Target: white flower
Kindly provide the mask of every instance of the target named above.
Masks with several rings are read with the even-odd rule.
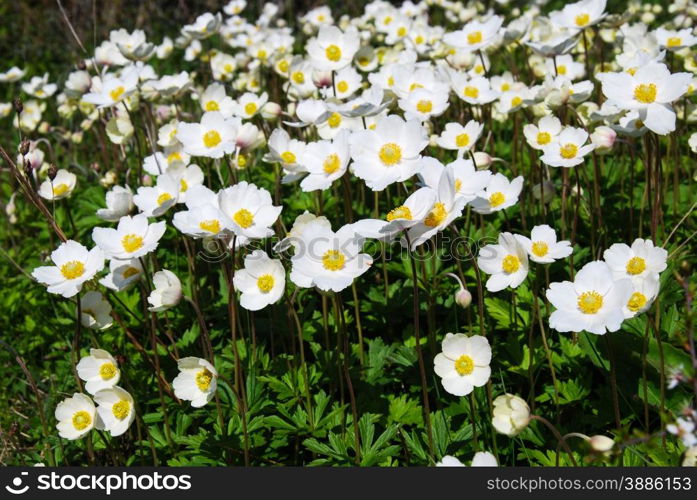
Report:
[[[453,456],[448,455],[444,455],[441,460],[441,461],[436,463],[436,467],[463,467],[465,466],[460,460]]]
[[[693,35],[693,28],[686,28],[678,30],[667,30],[659,26],[654,33],[656,40],[660,46],[672,51],[677,51],[686,47],[691,47],[697,43],[697,37]]]
[[[486,188],[477,194],[477,197],[471,201],[471,206],[475,212],[483,214],[488,214],[508,208],[516,204],[522,189],[524,179],[521,175],[510,181],[501,173],[495,173],[491,178]]]
[[[303,155],[302,161],[309,174],[301,182],[300,186],[303,191],[325,190],[329,188],[333,182],[341,177],[346,171],[350,160],[349,149],[349,137],[351,133],[347,130],[343,130],[331,141],[320,141],[308,144]]]
[[[458,151],[458,158],[461,158],[463,154],[473,148],[483,129],[483,125],[471,119],[464,127],[458,123],[447,123],[444,130],[438,138],[436,144],[445,149]]]
[[[112,309],[111,305],[103,296],[99,291],[89,291],[80,298],[81,308],[81,321],[82,325],[88,328],[101,330],[109,327],[112,323],[111,313]]]
[[[117,386],[110,388],[101,390],[94,395],[94,399],[97,404],[97,412],[105,429],[114,437],[121,435],[126,432],[135,419],[135,414],[134,401],[131,395],[127,391]]]
[[[91,431],[94,427],[101,428],[101,422],[96,414],[96,410],[93,402],[88,396],[80,393],[76,393],[71,397],[65,399],[57,405],[55,412],[55,417],[58,422],[56,426],[59,432],[60,437],[71,440],[79,439]]]
[[[212,158],[222,158],[223,154],[231,154],[235,149],[236,132],[239,125],[239,120],[227,119],[218,111],[211,111],[203,114],[200,123],[179,123],[176,134],[177,139],[182,143],[184,152],[193,156],[202,156]]]
[[[181,282],[175,274],[168,270],[162,270],[155,273],[152,278],[154,287],[147,299],[148,303],[152,306],[147,309],[154,312],[159,312],[164,311],[178,305],[182,297],[182,291]]]
[[[441,381],[444,388],[448,393],[458,396],[465,396],[473,391],[474,387],[481,387],[490,379],[491,371],[489,365],[491,361],[491,349],[488,341],[485,337],[477,335],[469,337],[462,333],[455,334],[447,333],[442,343],[442,352],[436,355],[434,362],[434,372],[441,377]]]
[[[106,276],[99,280],[100,284],[110,289],[117,291],[121,291],[126,290],[134,285],[143,276],[143,269],[139,258],[133,258],[129,260],[124,260],[112,259],[110,262],[110,272]]]
[[[272,259],[262,250],[256,250],[245,257],[243,269],[236,271],[234,278],[235,289],[241,292],[240,305],[247,310],[256,311],[276,302],[282,297],[285,287],[285,271],[280,260]]]
[[[416,118],[423,122],[428,120],[433,117],[437,117],[444,113],[449,105],[449,96],[447,92],[432,91],[425,88],[417,88],[411,92],[405,97],[398,100],[398,105],[405,113],[405,119]]]
[[[295,139],[291,139],[289,135],[285,130],[278,128],[273,131],[269,137],[268,142],[269,153],[263,160],[270,162],[277,162],[281,164],[285,172],[290,173],[293,180],[299,178],[301,174],[306,169],[302,164],[302,159],[307,145],[303,142]]]
[[[582,0],[575,3],[565,5],[561,11],[554,11],[549,14],[549,18],[554,25],[559,28],[582,30],[583,29],[596,24],[600,21],[607,15],[605,12],[606,0]]]
[[[133,201],[140,211],[147,217],[156,217],[161,216],[177,203],[180,187],[179,181],[175,179],[169,174],[164,174],[157,177],[156,186],[152,187],[147,187],[143,186],[139,187],[135,196],[133,196]]]
[[[233,114],[244,119],[250,119],[262,110],[262,109],[268,100],[268,94],[265,92],[259,95],[249,92],[243,94],[233,106]]]
[[[82,357],[76,367],[77,372],[80,379],[86,382],[85,386],[85,390],[91,394],[95,394],[99,391],[104,389],[111,388],[119,382],[121,373],[118,367],[118,364],[111,354],[104,350],[100,349],[90,349],[90,356]]]
[[[497,467],[498,463],[495,456],[489,452],[476,452],[470,465],[473,467]]]
[[[185,36],[197,39],[205,39],[217,33],[222,22],[222,16],[220,13],[214,14],[207,12],[198,16],[193,24],[186,25],[182,28],[182,32]]]
[[[337,71],[349,65],[352,61],[355,54],[358,50],[360,43],[358,32],[353,26],[343,33],[337,26],[323,26],[320,27],[317,37],[312,39],[307,43],[306,48],[313,65],[320,70]]]
[[[116,229],[110,228],[94,227],[92,237],[95,242],[104,252],[108,258],[124,260],[141,257],[156,249],[159,241],[166,229],[166,223],[163,221],[149,225],[147,216],[141,214],[134,216],[125,216],[120,219]]]
[[[191,401],[191,406],[197,408],[206,405],[214,396],[217,385],[217,378],[218,374],[213,365],[204,359],[193,357],[188,357],[178,360],[178,368],[180,372],[177,377],[173,380],[172,384],[175,394],[180,400]]]
[[[23,70],[15,66],[14,66],[5,72],[0,74],[0,82],[15,82],[23,78],[25,74],[25,70]]]
[[[325,91],[325,97],[334,97],[334,93],[336,93],[336,99],[347,99],[361,88],[362,78],[355,68],[348,66],[336,72],[333,88],[327,89]]]
[[[529,145],[534,149],[541,150],[551,144],[556,142],[557,137],[561,131],[562,127],[560,120],[553,115],[547,115],[540,119],[537,126],[530,124],[524,125],[523,132]]]
[[[490,81],[484,77],[476,77],[469,79],[463,74],[459,74],[453,77],[451,86],[453,90],[459,98],[468,103],[474,105],[481,105],[489,103],[499,97],[500,93],[491,89]]]
[[[56,266],[49,266],[39,267],[33,270],[32,275],[39,282],[46,285],[48,293],[55,293],[67,298],[74,296],[82,289],[83,283],[92,279],[104,266],[104,254],[100,248],[96,247],[89,251],[81,244],[72,240],[68,240],[51,253],[51,259]]]
[[[461,30],[445,34],[443,41],[447,44],[462,49],[473,52],[485,48],[495,42],[499,35],[503,22],[503,17],[495,15],[483,22],[477,20],[473,20],[466,24]]]
[[[118,78],[112,75],[107,76],[103,81],[93,80],[92,92],[86,94],[82,97],[82,101],[96,105],[100,108],[114,106],[135,92],[138,81],[138,75],[134,72],[129,72],[122,78]]]
[[[601,261],[595,261],[587,264],[577,273],[573,282],[568,281],[551,283],[546,293],[546,297],[556,309],[549,318],[550,327],[560,332],[577,332],[586,331],[599,335],[618,330],[624,319],[623,308],[628,301],[632,293],[632,286],[631,281],[627,279],[613,280],[612,272],[606,263]]]
[[[603,257],[612,272],[614,279],[630,278],[634,281],[639,282],[645,279],[650,278],[658,279],[658,275],[667,268],[667,258],[668,254],[666,250],[660,247],[656,247],[651,240],[645,240],[637,237],[630,247],[626,244],[620,243],[613,244],[609,249],[605,250]]]
[[[141,30],[135,30],[131,33],[122,28],[122,29],[110,31],[110,41],[116,45],[123,56],[131,60],[146,60],[151,56],[155,48],[154,44],[147,42],[145,33]]]
[[[242,246],[247,244],[249,240],[265,238],[272,235],[273,231],[270,227],[277,219],[283,207],[273,205],[270,193],[266,190],[255,185],[243,181],[221,191],[218,196],[218,201],[220,209],[229,220],[233,231],[237,236],[237,245]]]
[[[493,413],[492,424],[496,431],[510,437],[517,435],[526,428],[530,421],[530,409],[525,400],[517,396],[510,394],[504,394],[494,399],[493,404]]]
[[[352,284],[354,279],[366,272],[372,264],[372,259],[368,254],[360,253],[364,239],[354,231],[351,225],[345,225],[335,233],[328,227],[323,224],[314,223],[306,226],[296,239],[295,244],[296,251],[291,260],[292,268],[290,275],[291,281],[301,288],[308,288],[314,286],[323,291],[332,291],[339,292]]]
[[[22,84],[22,88],[23,92],[40,99],[45,99],[53,95],[57,89],[57,85],[55,84],[48,83],[48,72],[41,77],[37,76],[32,77],[30,81]]]
[[[679,437],[685,447],[690,447],[697,445],[697,433],[695,433],[695,424],[693,421],[683,418],[678,418],[674,424],[668,424],[665,429],[670,433]]]
[[[573,167],[583,162],[583,157],[588,154],[595,148],[595,144],[585,144],[588,138],[588,133],[581,128],[565,127],[557,137],[555,141],[543,147],[542,149],[544,153],[540,158],[541,161],[550,166],[557,167]]]
[[[428,138],[425,130],[418,120],[404,121],[400,116],[390,115],[379,120],[374,130],[363,130],[354,132],[349,140],[350,144],[351,156],[354,161],[352,168],[354,174],[365,181],[367,186],[376,191],[381,191],[394,182],[403,182],[418,172],[421,165],[421,158],[420,153],[428,144]]]
[[[517,288],[526,278],[529,270],[528,255],[524,247],[513,234],[505,232],[499,234],[498,244],[488,244],[480,250],[477,261],[479,268],[486,273],[491,275],[486,284],[487,291],[497,292],[508,287]]]
[[[232,117],[234,108],[234,102],[231,97],[227,96],[226,94],[224,85],[217,83],[212,83],[204,90],[199,99],[199,103],[203,111],[207,112],[212,111],[219,111],[225,119]],[[166,144],[159,144],[165,146]]]
[[[54,180],[46,179],[39,187],[38,192],[41,197],[51,201],[65,198],[71,195],[75,188],[77,179],[76,175],[64,169],[60,169],[56,173]]]
[[[648,276],[640,281],[632,280],[633,292],[626,303],[623,307],[623,311],[625,318],[631,318],[648,310],[658,294],[660,287],[660,282],[657,277],[652,276]]]
[[[531,232],[530,238],[520,235],[515,235],[516,238],[527,252],[531,260],[535,262],[544,264],[553,262],[556,260],[568,257],[574,251],[569,241],[557,241],[557,237],[554,229],[547,225],[539,225],[534,227]]]
[[[591,141],[595,148],[596,153],[603,154],[610,152],[616,140],[617,134],[612,128],[602,125],[595,128],[593,132],[590,136]]]

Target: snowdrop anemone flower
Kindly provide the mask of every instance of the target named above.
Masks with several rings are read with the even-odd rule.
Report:
[[[500,94],[498,91],[492,90],[488,79],[484,77],[475,77],[467,80],[467,76],[463,74],[458,74],[452,78],[452,83],[451,87],[458,97],[469,104],[476,105],[480,105],[487,104],[495,100]]]
[[[559,28],[563,28],[573,30],[581,30],[594,25],[601,21],[607,15],[605,11],[606,4],[606,0],[583,0],[575,3],[568,4],[560,11],[554,11],[549,14],[549,18],[553,25]]]
[[[57,84],[48,83],[48,72],[41,77],[37,76],[32,77],[30,81],[22,84],[22,88],[23,92],[40,99],[45,99],[51,96],[57,91]]]
[[[101,250],[110,258],[124,260],[141,257],[156,249],[159,241],[166,229],[166,223],[163,221],[151,224],[148,223],[148,218],[142,214],[134,216],[125,216],[120,219],[116,229],[111,228],[95,227],[92,233],[92,238]]]
[[[313,223],[307,225],[296,239],[295,245],[296,251],[291,260],[292,264],[290,278],[293,283],[302,288],[316,287],[321,290],[339,292],[351,285],[354,279],[366,272],[372,264],[372,258],[368,254],[360,253],[364,240],[351,225],[346,225],[339,229],[336,233],[324,224]]]
[[[460,30],[445,34],[443,40],[447,45],[472,52],[484,49],[496,41],[501,29],[503,22],[503,17],[495,15],[483,22],[477,20],[473,20],[469,22]]]
[[[92,400],[86,395],[80,393],[76,393],[71,397],[65,399],[57,405],[55,412],[55,417],[58,422],[56,426],[60,437],[70,440],[76,440],[86,435],[94,428],[101,428],[101,422],[96,413],[96,409]]]
[[[104,78],[104,80],[95,85],[95,80],[93,80],[92,92],[86,94],[82,97],[82,101],[96,105],[99,108],[111,107],[121,102],[135,92],[138,81],[138,75],[134,72],[129,72],[122,77],[124,78],[118,78],[112,75]]]
[[[37,281],[47,286],[47,292],[59,294],[66,298],[76,295],[82,288],[83,283],[92,279],[104,266],[104,253],[100,248],[96,247],[88,251],[86,247],[75,241],[69,239],[51,253],[51,259],[55,265],[39,267],[33,270],[32,275]]]
[[[148,59],[152,54],[155,48],[154,44],[147,42],[145,33],[141,30],[136,29],[131,33],[122,28],[122,29],[110,31],[110,41],[116,45],[123,56],[131,60],[139,60],[143,61]]]
[[[405,113],[405,119],[416,118],[423,122],[443,114],[449,105],[449,96],[447,92],[438,92],[429,90],[425,88],[418,88],[411,92],[404,98],[398,100],[398,105]]]
[[[632,74],[627,72],[611,73],[602,73],[597,76],[602,84],[602,91],[606,98],[619,108],[639,111],[643,124],[650,130],[660,135],[665,135],[675,130],[676,114],[670,104],[686,94],[692,79],[691,73],[679,73],[671,74],[667,66],[662,63],[652,62],[641,67]]]
[[[110,272],[99,281],[100,284],[114,291],[121,291],[126,290],[133,286],[143,276],[143,269],[138,257],[133,259],[125,260],[112,259],[109,264]]]
[[[188,210],[175,213],[172,221],[174,226],[183,233],[196,238],[216,237],[225,234],[232,234],[233,225],[220,209],[218,203],[218,197],[213,191],[202,185],[196,185],[189,190],[186,205]]]
[[[574,251],[569,241],[557,241],[556,231],[548,225],[539,225],[532,228],[530,238],[520,235],[515,235],[516,238],[526,251],[533,262],[545,264],[550,263],[556,260],[568,257]]]
[[[0,72],[0,82],[7,83],[15,82],[23,78],[25,74],[25,70],[23,70],[15,66],[14,66],[5,72]]]
[[[59,169],[53,179],[47,179],[41,183],[38,190],[38,194],[43,198],[52,201],[59,200],[70,196],[75,188],[77,179],[76,175],[64,169]]]
[[[221,158],[225,154],[234,153],[236,136],[239,120],[225,119],[220,111],[210,111],[203,114],[200,123],[179,123],[175,137],[182,143],[184,152],[193,156],[201,156],[211,158]]]
[[[324,216],[317,216],[305,210],[301,215],[297,216],[290,231],[288,232],[286,236],[273,247],[274,252],[280,253],[292,247],[296,250],[301,249],[303,244],[300,238],[305,229],[314,224],[318,224],[324,227],[331,229],[331,222]]]
[[[530,409],[526,401],[516,395],[508,394],[504,394],[494,399],[493,404],[493,413],[492,424],[496,431],[510,437],[516,436],[526,428],[531,419]]]
[[[182,297],[182,287],[179,278],[172,272],[168,270],[162,270],[155,273],[152,278],[154,287],[147,299],[148,303],[152,306],[147,309],[153,312],[162,312],[178,305]]]
[[[359,35],[356,29],[352,27],[343,32],[337,26],[326,26],[324,25],[320,27],[317,37],[310,40],[306,46],[307,52],[314,67],[320,70],[337,71],[351,64],[354,56],[358,50],[360,45],[360,40]]]
[[[695,422],[684,418],[678,418],[674,424],[668,424],[665,429],[670,433],[680,438],[685,447],[691,447],[697,445],[697,433],[695,433]]]
[[[193,24],[187,25],[184,26],[181,31],[187,38],[204,39],[209,37],[217,33],[222,23],[222,15],[219,13],[214,14],[207,12],[198,16]]]
[[[456,196],[456,184],[452,170],[445,169],[440,178],[436,192],[436,198],[428,213],[420,222],[409,229],[407,236],[412,251],[417,247],[430,239],[432,236],[446,228],[451,222],[461,215],[467,201],[462,197]]]
[[[180,187],[180,183],[169,174],[164,174],[157,177],[156,185],[152,187],[143,186],[139,187],[135,196],[133,196],[133,201],[140,211],[147,217],[158,217],[164,214],[177,203]]]
[[[422,181],[425,185],[437,190],[444,171],[450,172],[454,181],[454,186],[455,196],[463,199],[467,203],[476,198],[477,194],[486,188],[491,178],[491,172],[487,170],[477,171],[473,162],[469,159],[462,159],[456,160],[444,167],[439,161],[434,158],[428,157],[423,159],[423,167],[420,173],[418,174]]]
[[[490,244],[483,247],[479,252],[477,263],[480,269],[491,276],[487,281],[486,287],[489,292],[497,292],[508,287],[516,288],[526,279],[529,269],[528,254],[523,246],[513,234],[506,232],[499,234],[498,244]]]
[[[471,205],[474,211],[481,214],[488,214],[508,208],[516,204],[522,189],[524,179],[521,175],[510,181],[502,173],[495,173],[491,178],[486,188],[477,194],[477,197],[471,201]]]
[[[436,355],[434,362],[434,372],[441,377],[441,381],[444,388],[448,393],[458,396],[465,396],[471,393],[475,387],[481,387],[490,379],[491,371],[489,365],[491,361],[491,349],[488,341],[485,337],[477,335],[469,337],[461,333],[454,334],[447,333],[442,343],[442,352]]]
[[[272,259],[262,250],[256,250],[245,257],[244,268],[236,272],[233,280],[235,289],[241,292],[240,305],[247,310],[258,311],[270,304],[276,303],[282,296],[285,289],[285,271],[280,260]]]
[[[660,288],[660,282],[658,278],[654,276],[648,276],[640,281],[632,281],[633,291],[627,302],[623,308],[623,312],[626,319],[631,318],[648,310],[657,296]]]
[[[563,128],[560,121],[555,115],[547,115],[540,119],[537,125],[530,124],[524,125],[523,132],[528,143],[533,149],[542,150],[551,144],[555,143],[558,136]]]
[[[204,407],[214,396],[217,385],[217,378],[218,374],[213,365],[204,359],[193,357],[187,357],[179,360],[178,365],[179,373],[172,383],[175,394],[179,399],[191,402],[191,406],[195,408]]]
[[[328,189],[334,181],[343,176],[347,169],[350,160],[349,147],[350,130],[343,130],[331,141],[320,141],[308,144],[303,157],[303,163],[309,174],[300,183],[301,189],[306,192]]]
[[[268,100],[268,94],[265,92],[260,95],[246,91],[233,105],[233,114],[243,119],[249,120],[259,113],[267,102]]]
[[[587,331],[601,336],[608,331],[613,332],[619,329],[624,319],[623,308],[633,293],[631,280],[627,279],[614,280],[611,269],[605,262],[595,261],[587,264],[577,273],[573,282],[568,281],[552,283],[546,292],[546,296],[549,301],[556,309],[549,318],[550,327],[560,332],[576,332]]]
[[[405,121],[400,116],[391,115],[382,118],[377,122],[374,130],[362,130],[354,132],[349,139],[351,156],[354,161],[352,168],[353,173],[359,178],[364,180],[367,186],[374,191],[381,191],[394,182],[402,182],[413,176],[421,166],[421,158],[420,153],[428,144],[428,137],[425,129],[418,120]]]
[[[133,398],[127,391],[115,385],[114,387],[101,390],[94,395],[94,400],[98,405],[96,409],[104,428],[114,437],[119,436],[125,433],[135,419],[135,411]]]
[[[691,47],[697,43],[697,38],[693,33],[692,28],[686,28],[679,30],[667,30],[664,28],[660,27],[653,32],[655,36],[656,40],[660,46],[672,51],[677,51],[687,47]]]
[[[79,378],[85,382],[85,390],[91,394],[95,394],[101,390],[110,388],[114,386],[119,382],[121,373],[118,367],[118,363],[112,355],[106,351],[101,349],[90,349],[89,356],[82,357],[76,367]]]
[[[583,158],[595,148],[595,144],[585,144],[589,136],[585,129],[570,127],[565,127],[557,137],[555,141],[542,147],[543,154],[539,159],[548,166],[557,167],[572,167],[578,165],[584,161]]]
[[[204,112],[215,111],[219,111],[225,119],[232,117],[234,108],[234,102],[231,97],[227,96],[226,94],[224,85],[217,83],[211,83],[199,97],[199,104]],[[158,142],[162,147],[170,144],[161,144]],[[176,135],[176,128],[174,131]]]
[[[244,246],[251,240],[265,238],[272,235],[273,231],[270,227],[277,219],[283,207],[273,205],[271,195],[266,189],[260,188],[253,184],[243,181],[221,191],[218,196],[219,208],[228,219],[234,233],[237,237],[236,246]]]
[[[100,292],[92,290],[87,292],[80,298],[81,312],[81,323],[84,327],[98,330],[102,330],[111,326],[112,322],[111,314],[112,308],[110,304]]]
[[[447,123],[443,131],[436,141],[439,146],[445,149],[457,151],[458,158],[462,158],[465,152],[469,151],[473,148],[483,129],[483,125],[477,121],[471,120],[463,127],[460,123]]]
[[[604,252],[603,257],[612,272],[613,278],[617,280],[628,278],[637,283],[649,278],[658,279],[660,273],[666,269],[668,253],[665,249],[655,246],[651,240],[638,238],[632,243],[631,247],[623,243],[614,244]]]
[[[269,137],[268,142],[269,153],[264,158],[265,162],[280,163],[282,167],[287,174],[284,178],[282,182],[289,182],[300,178],[302,173],[306,171],[302,163],[302,159],[307,145],[303,142],[295,139],[291,139],[289,135],[285,130],[278,128],[273,131]]]
[[[489,452],[476,452],[470,465],[473,467],[495,467],[499,465],[494,455]],[[453,456],[447,455],[442,457],[440,462],[436,463],[436,467],[463,467],[465,466],[460,460]]]

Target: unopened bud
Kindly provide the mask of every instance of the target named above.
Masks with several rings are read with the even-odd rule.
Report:
[[[21,114],[23,111],[23,104],[21,98],[17,97],[13,102],[15,110],[17,114]]]
[[[615,445],[614,440],[606,436],[600,435],[595,435],[590,438],[589,443],[593,451],[603,453],[610,451]]]
[[[141,184],[148,187],[153,185],[153,180],[151,176],[146,174],[147,175],[143,175]]]
[[[20,143],[19,147],[19,151],[22,156],[23,156],[27,155],[30,149],[30,143],[27,139],[23,139]]]
[[[596,152],[601,153],[609,152],[613,147],[617,134],[614,130],[606,126],[598,126],[590,136],[591,141],[596,147]]]
[[[48,168],[47,173],[48,178],[52,181],[54,180],[57,174],[57,168],[54,164],[50,164]]]
[[[455,301],[460,307],[467,308],[471,304],[472,300],[472,294],[466,289],[462,288],[455,294]]]
[[[487,169],[492,164],[494,159],[488,154],[484,152],[473,152],[474,159],[477,169]]]
[[[261,116],[266,120],[273,120],[277,119],[280,115],[282,110],[279,104],[274,102],[267,102],[262,108],[261,112]]]

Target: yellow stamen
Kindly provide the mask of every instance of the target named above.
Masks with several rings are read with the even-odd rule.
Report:
[[[64,264],[60,267],[61,274],[67,279],[74,279],[78,278],[83,275],[85,271],[85,267],[83,263],[79,261],[73,260],[75,261],[70,261]]]
[[[327,120],[328,125],[332,128],[336,128],[337,127],[341,124],[342,119],[341,115],[337,112],[333,112]]]
[[[466,355],[461,355],[455,362],[455,369],[458,374],[462,376],[468,375],[472,373],[474,369],[474,362],[470,356]]]
[[[578,147],[572,143],[568,143],[560,147],[560,155],[565,159],[570,159],[575,158],[578,151]]]
[[[599,311],[603,304],[603,298],[598,292],[594,291],[583,292],[577,299],[577,304],[580,310],[585,314],[594,314]]]
[[[109,94],[112,100],[114,101],[118,101],[122,96],[125,92],[125,88],[123,86],[119,86],[111,90]]]
[[[273,289],[275,281],[273,276],[269,274],[264,274],[257,279],[257,285],[259,289],[262,293],[268,293]]]
[[[109,380],[116,375],[118,371],[116,367],[113,363],[109,362],[105,362],[100,366],[99,371],[100,377],[104,380]]]
[[[349,87],[348,83],[346,81],[342,80],[343,81],[338,82],[336,86],[337,90],[342,93],[344,93],[348,91]]]
[[[327,47],[325,51],[326,56],[330,61],[337,62],[341,59],[342,52],[340,48],[336,45],[332,44]]]
[[[532,253],[538,257],[543,257],[547,255],[548,251],[548,244],[545,242],[541,241],[537,241],[532,244]]]
[[[112,412],[114,416],[119,420],[123,420],[129,415],[130,411],[130,402],[126,400],[120,400],[112,406]]]
[[[126,252],[131,253],[135,252],[143,246],[143,238],[140,236],[132,233],[124,236],[121,241],[123,247]]]
[[[402,158],[402,151],[399,145],[392,143],[385,143],[381,148],[378,155],[383,165],[388,166],[392,166],[399,163]]]
[[[411,211],[408,207],[403,205],[396,208],[392,210],[387,214],[386,219],[388,222],[397,219],[401,219],[412,220],[412,216]]]
[[[428,100],[419,100],[416,106],[417,110],[422,113],[430,113],[432,109],[432,101]]]
[[[211,233],[216,234],[220,232],[221,228],[219,220],[215,219],[205,220],[199,223],[199,228],[203,230]]]
[[[204,145],[208,148],[212,148],[216,146],[221,142],[221,138],[219,133],[215,130],[210,130],[204,134],[203,139]]]
[[[481,42],[483,37],[481,31],[474,31],[476,32],[468,33],[467,38],[468,44],[473,45]]]
[[[637,312],[642,309],[646,305],[647,301],[647,297],[643,294],[639,292],[634,292],[628,301],[627,306],[628,309],[633,312]]]
[[[636,275],[640,274],[645,271],[646,267],[646,262],[644,258],[638,257],[633,257],[626,263],[626,269],[627,273],[632,275]]]
[[[464,94],[465,96],[470,98],[475,99],[477,98],[479,94],[479,90],[477,87],[471,86],[466,86],[464,90]]]
[[[648,84],[641,84],[634,88],[634,99],[642,103],[648,104],[654,102],[656,98],[657,90],[656,85],[652,83]]]
[[[172,199],[172,195],[166,192],[162,192],[158,197],[157,200],[157,204],[160,206],[166,202]]]
[[[589,23],[590,19],[590,17],[588,13],[582,13],[584,14],[580,14],[575,17],[575,22],[576,26],[581,27],[585,26]]]
[[[331,154],[326,157],[323,163],[323,168],[324,172],[328,174],[332,174],[337,171],[340,167],[341,162],[339,156],[336,154]]]
[[[502,261],[502,269],[505,273],[509,274],[514,273],[518,271],[520,267],[520,259],[515,255],[510,254],[506,255]]]
[[[329,250],[323,255],[322,259],[323,267],[328,270],[335,271],[343,269],[345,264],[345,255],[338,250]]]
[[[249,102],[244,106],[244,110],[247,115],[252,115],[256,113],[257,109],[257,105],[253,102]]]
[[[218,103],[215,101],[208,101],[205,105],[205,110],[208,111],[219,111],[220,108],[219,107]]]
[[[435,202],[430,212],[424,220],[424,225],[431,227],[437,227],[447,218],[448,214],[444,204],[440,202]]]
[[[69,190],[69,186],[65,183],[61,183],[52,187],[52,189],[54,197],[60,196],[64,194]]]
[[[494,192],[489,196],[489,200],[490,206],[494,208],[499,206],[504,203],[505,199],[505,197],[503,193],[499,192]]]
[[[455,141],[457,148],[461,148],[465,147],[469,145],[470,141],[469,135],[465,133],[463,133],[456,136]]]
[[[254,220],[253,214],[249,211],[243,208],[239,210],[233,215],[233,219],[240,227],[244,228],[248,228],[253,224]]]
[[[213,376],[213,374],[206,368],[196,373],[195,382],[197,386],[201,391],[206,392],[210,387]]]
[[[76,430],[81,431],[85,429],[92,424],[92,416],[86,411],[82,410],[73,414],[72,421],[73,426]]]
[[[280,155],[283,162],[287,164],[291,164],[295,163],[297,159],[295,154],[293,152],[289,151],[285,151]]]
[[[536,140],[539,145],[545,145],[551,142],[551,134],[547,132],[538,132]]]

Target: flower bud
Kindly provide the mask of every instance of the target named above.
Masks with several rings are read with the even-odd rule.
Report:
[[[146,174],[147,175],[143,175],[141,183],[144,186],[149,187],[153,185],[153,180],[151,176]]]
[[[274,120],[278,118],[281,114],[282,110],[279,104],[274,102],[268,102],[262,107],[260,115],[266,120]]]
[[[591,141],[596,147],[595,151],[601,154],[609,152],[613,147],[617,134],[612,128],[605,126],[598,126],[590,136]]]
[[[614,446],[614,440],[606,436],[600,435],[595,435],[590,438],[589,443],[593,451],[601,453],[609,452]]]
[[[470,292],[463,288],[456,293],[455,297],[455,301],[460,307],[467,308],[471,304],[472,300],[472,296]]]
[[[525,400],[515,395],[509,394],[505,394],[496,398],[493,402],[493,415],[492,424],[497,432],[504,434],[510,437],[517,435],[526,428],[530,421],[530,409]]]
[[[54,180],[57,174],[57,168],[54,164],[50,164],[48,168],[47,173],[48,178],[52,181]]]
[[[475,165],[478,170],[486,169],[490,167],[494,160],[495,159],[485,152],[475,152],[473,153]]]

